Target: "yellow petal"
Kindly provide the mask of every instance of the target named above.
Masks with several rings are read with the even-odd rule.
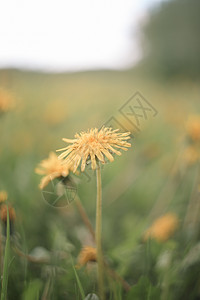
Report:
[[[104,149],[101,150],[105,155],[111,162],[115,160],[114,159],[112,155],[110,154],[108,150]]]

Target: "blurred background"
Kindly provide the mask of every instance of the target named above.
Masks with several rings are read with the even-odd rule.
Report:
[[[8,200],[16,212],[14,241],[23,253],[40,257],[51,257],[53,264],[35,264],[14,253],[9,280],[9,299],[35,299],[38,292],[41,299],[78,299],[73,271],[71,264],[65,256],[60,258],[60,252],[72,255],[75,264],[82,245],[93,244],[73,202],[60,208],[50,205],[38,187],[41,177],[34,172],[40,161],[47,158],[50,152],[66,146],[62,138],[73,138],[75,133],[93,127],[99,128],[104,124],[132,132],[131,149],[113,162],[105,165],[102,171],[103,191],[103,247],[109,262],[130,284],[136,286],[129,296],[122,291],[123,299],[134,299],[146,299],[140,295],[143,284],[152,290],[152,299],[200,299],[198,269],[200,265],[199,248],[199,184],[200,96],[200,20],[199,16],[200,4],[199,0],[144,0],[140,1],[122,0],[95,1],[89,0],[81,1],[47,0],[39,1],[9,0],[0,3],[0,190],[7,190]],[[93,225],[95,225],[95,175],[89,166],[87,172],[76,177],[77,191]],[[168,213],[175,215],[179,225],[175,235],[153,241],[151,245],[144,243],[144,232],[159,218]],[[87,293],[95,290],[95,283],[89,280],[84,270],[80,270],[79,275]],[[135,106],[135,116],[123,111],[130,104]],[[119,286],[113,288],[113,299],[122,299],[118,297]],[[138,107],[139,103],[147,108],[146,113]],[[47,288],[50,281],[53,288]]]

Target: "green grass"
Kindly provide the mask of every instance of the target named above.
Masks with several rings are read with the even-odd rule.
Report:
[[[197,233],[193,236],[189,228],[184,228],[183,225],[196,174],[195,166],[184,169],[180,158],[175,167],[175,162],[185,146],[185,123],[189,114],[198,113],[200,108],[199,96],[200,88],[198,82],[176,79],[166,82],[132,70],[124,71],[99,71],[63,74],[51,74],[13,70],[0,70],[0,82],[2,87],[12,92],[16,99],[15,109],[0,117],[0,189],[6,189],[9,196],[8,201],[15,207],[16,213],[15,232],[11,239],[13,244],[26,254],[30,254],[36,247],[42,247],[48,255],[50,263],[35,263],[17,255],[11,248],[11,256],[15,257],[9,270],[7,299],[42,299],[46,292],[49,299],[55,300],[83,298],[90,293],[97,293],[96,272],[94,263],[88,271],[84,268],[77,270],[72,267],[71,255],[75,263],[83,245],[91,244],[91,238],[79,215],[74,202],[64,208],[59,209],[52,207],[44,200],[38,186],[41,177],[35,173],[34,169],[40,161],[48,156],[49,152],[64,147],[63,137],[72,138],[75,133],[93,127],[99,127],[113,116],[129,130],[134,129],[118,111],[131,95],[138,91],[159,111],[155,118],[150,113],[147,120],[142,120],[141,130],[131,142],[133,147],[120,157],[116,157],[113,163],[105,165],[102,171],[103,199],[103,249],[110,266],[122,276],[133,287],[128,295],[112,277],[106,280],[107,299],[132,299],[132,295],[139,299],[143,299],[140,293],[144,292],[148,299],[164,299],[166,294],[168,299],[184,299],[195,300],[199,295],[198,282],[199,278],[198,271],[200,260],[198,254],[189,252],[198,245],[199,228],[197,223]],[[176,234],[166,243],[159,243],[152,241],[151,246],[144,243],[141,236],[155,218],[169,211],[176,213],[180,220],[180,227]],[[95,209],[96,199],[95,174],[88,168],[87,172],[90,181],[83,173],[78,180],[78,194],[94,227],[95,224]],[[5,299],[8,273],[8,260],[5,254],[3,281],[2,291]],[[159,265],[166,252],[170,257],[167,267]],[[50,281],[52,288],[47,288]],[[146,281],[148,286],[143,290]],[[37,252],[36,259],[40,258]],[[165,290],[161,289],[165,284]]]
[[[8,208],[7,206],[7,223],[6,238],[5,251],[4,255],[3,272],[2,288],[1,293],[1,300],[6,300],[7,298],[7,290],[8,284],[9,270],[10,252],[10,224]]]

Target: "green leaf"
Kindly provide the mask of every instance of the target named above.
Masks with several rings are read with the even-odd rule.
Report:
[[[31,281],[28,286],[24,293],[23,292],[23,296],[22,299],[25,300],[39,300],[39,293],[40,291],[42,286],[42,282],[38,279]]]

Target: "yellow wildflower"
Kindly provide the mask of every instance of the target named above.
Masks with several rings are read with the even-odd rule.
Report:
[[[3,190],[1,191],[0,192],[0,203],[2,203],[6,201],[8,197],[7,192]]]
[[[70,171],[72,170],[72,168],[70,164],[63,164],[63,161],[59,159],[58,159],[57,155],[53,152],[50,152],[49,157],[41,162],[37,168],[35,170],[36,173],[40,175],[45,175],[41,180],[40,185],[39,183],[39,188],[42,189],[47,186],[49,182],[56,178],[68,176]]]
[[[1,88],[0,89],[0,114],[3,113],[4,113],[10,110],[11,109],[12,109],[14,101],[12,95],[7,91]]]
[[[14,224],[16,217],[15,209],[10,205],[8,206],[4,204],[3,204],[0,209],[0,218],[3,224],[2,229],[3,234],[6,236],[7,232],[7,211],[8,209],[9,217],[10,233],[10,235],[12,235],[14,231]]]
[[[169,213],[155,220],[151,227],[145,232],[144,236],[144,240],[147,240],[148,238],[152,238],[160,242],[163,242],[169,239],[173,234],[178,227],[178,219],[176,215],[171,213]]]
[[[0,212],[0,216],[1,220],[5,223],[7,222],[7,204],[6,206],[5,204],[1,206]],[[8,208],[9,216],[10,221],[14,222],[16,218],[15,210],[10,204]]]
[[[126,141],[130,138],[130,132],[122,133],[118,133],[119,129],[113,130],[110,128],[104,127],[99,130],[97,128],[91,129],[86,132],[82,132],[79,134],[75,134],[75,139],[69,139],[63,138],[64,142],[73,144],[63,148],[56,151],[65,151],[59,156],[60,160],[66,157],[65,161],[69,162],[73,161],[73,172],[77,172],[76,171],[82,159],[81,168],[82,173],[85,169],[86,163],[88,159],[90,159],[93,170],[97,168],[97,161],[98,159],[101,163],[105,163],[105,156],[111,163],[114,159],[113,154],[121,155],[121,152],[115,149],[116,148],[124,150],[129,150],[126,148],[132,145]]]
[[[186,129],[189,136],[192,140],[196,142],[196,141],[200,141],[200,115],[191,115],[188,120],[188,121],[186,125]]]
[[[83,247],[79,255],[78,260],[78,267],[81,267],[85,265],[89,262],[96,262],[97,260],[97,255],[96,248],[90,246],[86,246],[84,247]]]
[[[191,165],[195,163],[199,160],[200,156],[199,150],[192,146],[188,146],[190,147],[187,147],[183,153],[183,158],[185,162],[189,165]]]

